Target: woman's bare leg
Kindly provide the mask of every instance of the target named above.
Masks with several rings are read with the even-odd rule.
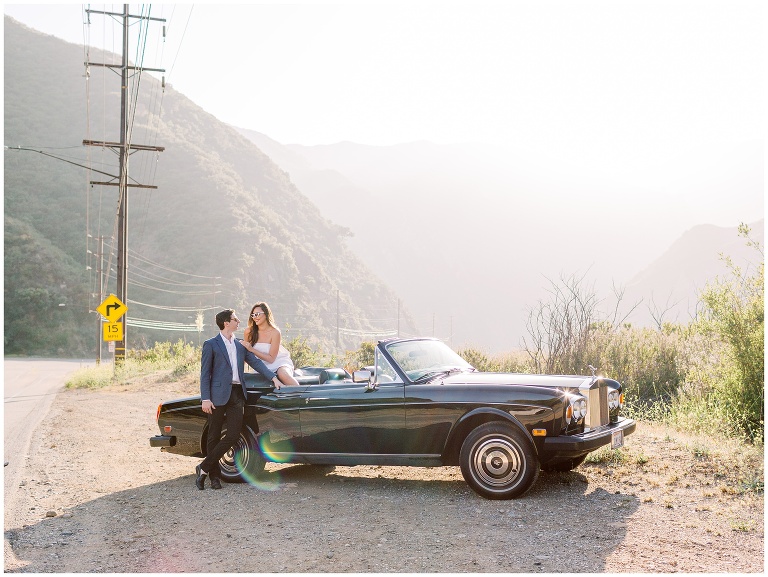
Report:
[[[280,381],[286,386],[299,386],[298,382],[290,373],[286,367],[279,367],[277,371],[277,375]]]

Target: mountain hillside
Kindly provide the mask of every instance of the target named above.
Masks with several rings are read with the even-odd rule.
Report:
[[[267,300],[287,338],[301,335],[328,351],[356,348],[362,339],[400,329],[407,333],[414,330],[395,293],[352,253],[346,245],[348,230],[331,222],[258,147],[178,93],[144,73],[133,117],[132,142],[166,148],[160,153],[136,152],[131,156],[130,175],[134,182],[157,185],[157,189],[129,188],[128,348],[163,340],[181,338],[196,341],[216,332],[213,317],[221,307],[235,307],[243,318],[253,302]],[[75,165],[89,164],[103,173],[117,174],[115,155],[108,149],[82,146],[83,139],[119,141],[119,76],[101,67],[90,66],[87,91],[82,47],[32,30],[5,16],[5,145],[43,151],[6,150],[4,167],[5,257],[5,354],[93,355],[96,345],[98,292],[98,268],[113,270],[104,294],[114,291],[116,255],[109,251],[114,236],[117,187],[86,184],[108,178]],[[115,61],[114,55],[91,51],[91,62]],[[104,254],[100,260],[98,237],[106,237]],[[201,313],[205,327],[199,333],[194,325]]]

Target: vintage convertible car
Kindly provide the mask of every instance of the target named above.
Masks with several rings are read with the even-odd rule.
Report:
[[[536,481],[540,469],[566,471],[578,466],[592,450],[607,445],[617,449],[636,428],[635,421],[622,417],[623,393],[619,382],[598,376],[558,376],[478,372],[443,342],[429,338],[405,339],[395,338],[378,342],[373,367],[354,373],[351,379],[337,370],[314,383],[274,390],[273,385],[254,372],[246,375],[248,395],[239,443],[221,460],[222,477],[228,481],[248,481],[262,473],[266,462],[338,465],[459,466],[468,485],[479,494],[490,499],[512,499],[525,493]],[[202,457],[206,449],[207,422],[199,396],[161,403],[156,414],[161,435],[150,438],[150,445],[169,452]]]

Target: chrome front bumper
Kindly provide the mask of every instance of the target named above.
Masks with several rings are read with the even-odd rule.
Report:
[[[563,435],[556,437],[548,437],[544,439],[543,451],[548,455],[555,454],[559,456],[577,456],[585,454],[605,445],[611,444],[614,433],[621,431],[625,437],[636,430],[636,420],[622,418],[616,423],[596,428],[584,433],[573,435]]]

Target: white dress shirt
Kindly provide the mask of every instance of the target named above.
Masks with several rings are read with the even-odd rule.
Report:
[[[232,383],[240,383],[238,368],[237,357],[237,352],[234,338],[235,340],[234,334],[231,340],[227,339],[227,338],[222,331],[221,336],[224,341],[229,357],[233,375],[232,379]]]

